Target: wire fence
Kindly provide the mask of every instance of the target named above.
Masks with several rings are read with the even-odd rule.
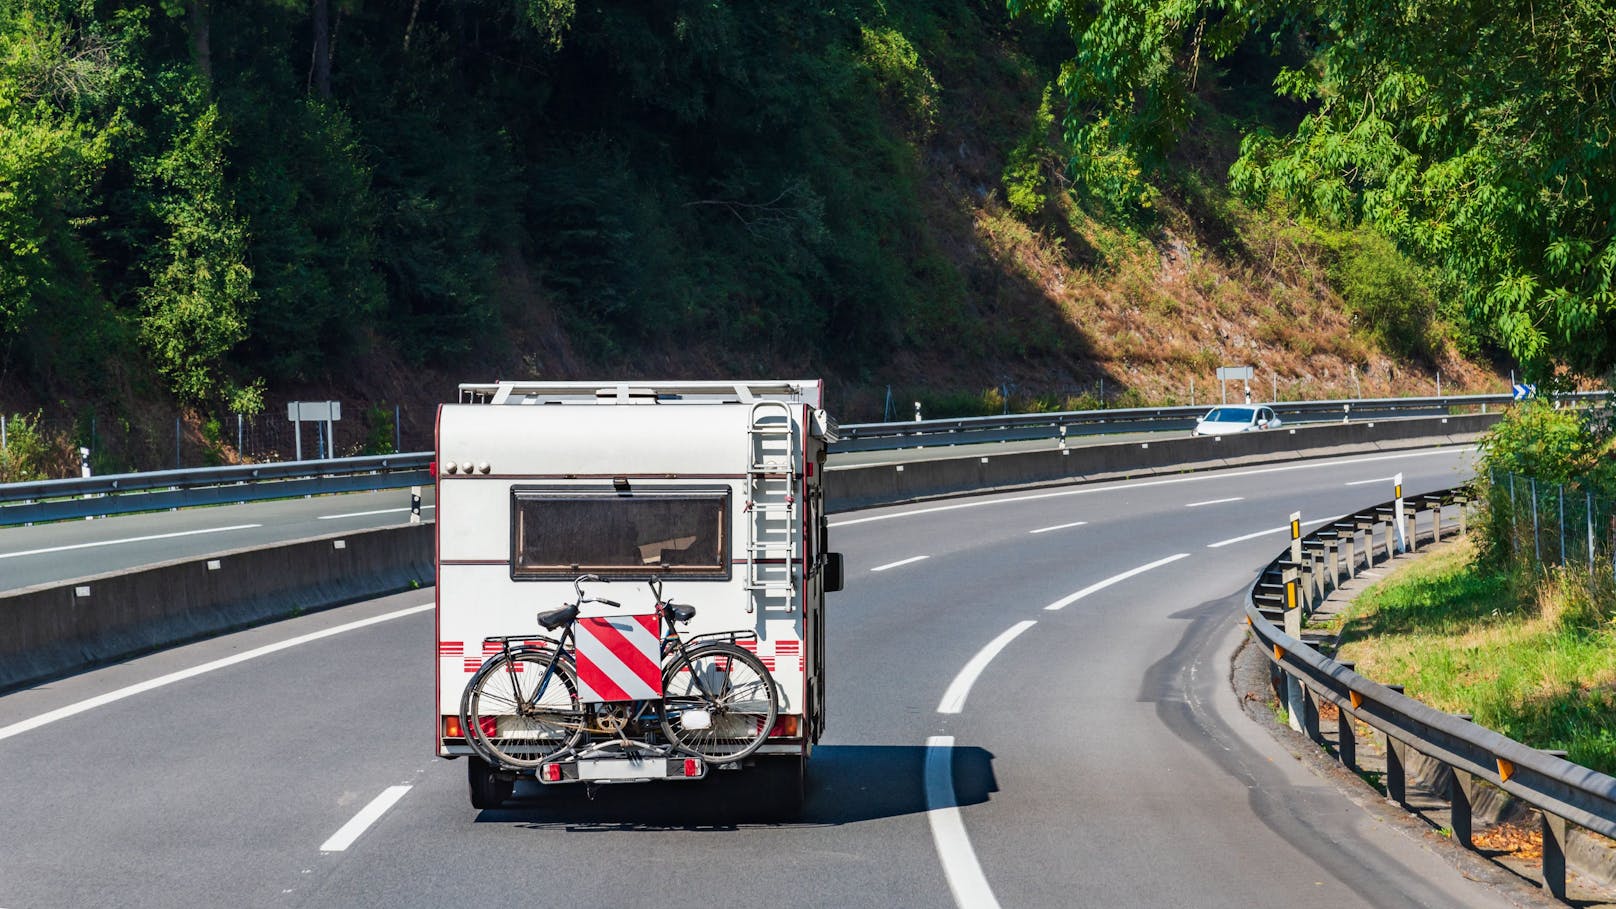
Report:
[[[1616,503],[1583,482],[1548,482],[1510,472],[1489,470],[1487,500],[1494,537],[1507,546],[1514,559],[1537,566],[1586,567],[1591,573],[1616,575]]]
[[[0,451],[17,452],[20,441],[35,447],[30,456],[47,477],[80,476],[85,449],[93,475],[253,462],[258,463],[426,450],[432,447],[433,413],[415,414],[389,402],[341,402],[341,419],[329,424],[305,420],[296,425],[288,419],[287,401],[269,403],[260,415],[197,411],[133,414],[88,409],[73,414],[45,409],[22,413],[0,407]]]

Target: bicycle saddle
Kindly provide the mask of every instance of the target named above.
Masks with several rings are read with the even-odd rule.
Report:
[[[696,607],[684,604],[677,604],[669,602],[665,604],[666,611],[673,621],[681,623],[689,622],[696,614]]]
[[[558,608],[538,613],[537,620],[541,626],[552,631],[573,621],[579,613],[579,607],[575,605],[568,605]]]

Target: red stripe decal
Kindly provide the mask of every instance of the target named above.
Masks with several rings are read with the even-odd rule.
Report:
[[[615,681],[592,665],[579,664],[578,673],[580,684],[595,692],[599,697],[606,701],[625,701],[634,700]]]
[[[463,660],[463,671],[469,673],[477,671],[481,665],[481,661],[477,659],[468,658]]]
[[[642,679],[647,678],[647,667],[654,671],[657,667],[636,645],[625,637],[622,631],[611,625],[608,621],[601,620],[591,624],[591,633],[607,650],[618,658],[629,670]]]

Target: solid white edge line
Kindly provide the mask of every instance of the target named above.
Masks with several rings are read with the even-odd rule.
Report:
[[[331,515],[317,516],[317,520],[327,520],[370,516],[393,513],[406,512],[411,510],[408,506],[404,507],[361,512]],[[433,510],[435,506],[427,505],[421,507],[421,511]]]
[[[1208,505],[1221,504],[1233,502],[1243,501],[1245,497],[1233,497],[1196,502],[1186,504],[1185,507],[1190,508],[1199,507]]]
[[[250,650],[109,692],[0,728],[0,740],[4,740],[86,711],[212,671],[230,666],[303,644],[432,609],[434,603],[427,603],[311,633]]]
[[[1281,531],[1288,531],[1290,524],[1263,530],[1207,544],[1207,548],[1220,548],[1234,543],[1241,542]],[[1328,518],[1302,522],[1301,526],[1305,527],[1327,523],[1334,519]]]
[[[1089,522],[1083,521],[1076,522],[1037,529],[1028,531],[1029,534],[1038,534],[1085,525]]]
[[[1322,459],[1305,463],[1238,471],[1207,471],[1197,475],[1117,485],[1096,485],[1045,493],[1004,498],[991,498],[864,517],[830,523],[831,528],[953,510],[1068,496],[1120,491],[1157,486],[1309,469],[1330,468],[1404,458],[1429,456],[1475,451],[1475,446],[1423,449],[1344,460]],[[839,468],[826,467],[827,471]]]
[[[1376,478],[1365,480],[1353,481],[1343,484],[1349,487],[1360,485],[1366,485],[1378,483],[1392,483],[1395,478],[1388,475],[1388,477]]]
[[[1046,612],[1058,610],[1091,594],[1142,573],[1187,557],[1190,553],[1178,553],[1126,571],[1090,585],[1045,607]]]
[[[221,527],[210,528],[137,537],[77,544],[0,554],[0,559],[11,558],[105,546],[165,539],[212,533],[258,528],[262,524],[244,524]]]
[[[910,564],[927,559],[929,556],[925,555],[921,555],[904,559],[869,569],[873,572],[878,572],[901,566]]]
[[[991,661],[1014,639],[1029,628],[1037,623],[1033,620],[1025,620],[1013,626],[982,648],[960,671],[947,688],[937,709],[938,714],[960,714],[972,686],[977,678]]]
[[[956,905],[962,909],[998,909],[999,904],[993,894],[971,845],[958,808],[958,800],[953,781],[952,764],[953,736],[932,736],[927,739],[924,778],[928,820],[937,853]]]
[[[321,852],[337,852],[344,851],[388,810],[402,798],[412,787],[407,784],[388,787],[319,847]]]

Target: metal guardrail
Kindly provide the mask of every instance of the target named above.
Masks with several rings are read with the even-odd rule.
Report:
[[[1188,431],[1215,404],[1193,407],[1127,408],[847,425],[839,426],[842,440],[831,448],[832,452],[878,450],[903,447],[1066,438],[1072,436],[1125,432]],[[1263,402],[1252,406],[1268,406],[1286,423],[1330,422],[1447,415],[1468,410],[1507,406],[1515,401],[1510,393],[1408,398],[1344,399],[1317,401]],[[1577,392],[1559,396],[1555,399],[1580,404],[1609,399],[1607,392]],[[1246,406],[1233,401],[1229,406]]]
[[[1405,539],[1410,549],[1418,544],[1418,514],[1430,512],[1431,537],[1441,539],[1444,507],[1459,507],[1459,533],[1463,533],[1468,494],[1460,489],[1413,498],[1405,533],[1394,534],[1396,500],[1340,519],[1302,538],[1293,522],[1293,549],[1272,562],[1252,587],[1245,610],[1252,635],[1263,645],[1274,671],[1276,694],[1289,710],[1293,724],[1322,745],[1318,708],[1321,698],[1337,707],[1337,757],[1346,767],[1356,768],[1355,719],[1378,731],[1386,740],[1386,786],[1388,798],[1406,805],[1404,766],[1409,748],[1450,768],[1451,827],[1455,841],[1473,850],[1471,811],[1477,781],[1486,781],[1541,811],[1544,844],[1542,873],[1546,890],[1564,901],[1567,824],[1616,838],[1616,778],[1572,763],[1556,753],[1534,749],[1456,715],[1444,713],[1403,695],[1397,687],[1380,684],[1357,674],[1350,663],[1337,662],[1318,650],[1301,630],[1304,617],[1341,581],[1343,567],[1350,578],[1361,561],[1373,565],[1377,534],[1383,529],[1385,561],[1396,556],[1396,539]],[[1269,620],[1281,617],[1283,630]]]
[[[0,526],[270,499],[404,487],[432,483],[428,468],[432,452],[191,469],[17,483],[0,485]]]

